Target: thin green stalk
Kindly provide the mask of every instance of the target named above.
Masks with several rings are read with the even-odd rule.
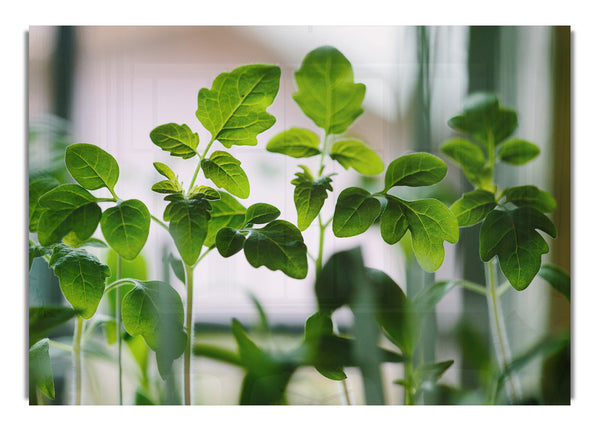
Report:
[[[116,329],[116,336],[118,353],[117,357],[118,363],[118,370],[119,392],[119,405],[123,405],[122,371],[122,351],[121,328],[121,285],[119,284],[116,288],[116,305],[115,309]],[[117,258],[117,272],[116,276],[117,280],[122,278],[122,257],[118,253]]]
[[[162,227],[168,232],[169,230],[168,226],[166,224],[156,217],[152,215],[151,214],[151,219],[161,226]]]
[[[82,374],[81,361],[81,339],[83,327],[83,318],[78,315],[75,327],[73,347],[74,369],[74,383],[75,405],[81,405],[81,379]]]
[[[48,341],[49,345],[68,351],[73,352],[73,347],[62,343],[51,340]]]
[[[193,188],[201,167],[201,162],[205,159],[207,154],[215,139],[213,137],[209,143],[206,148],[204,152],[201,156],[199,155],[200,159],[197,165],[191,181],[187,192],[188,196]]]
[[[412,358],[408,358],[404,363],[404,379],[406,383],[405,388],[405,396],[404,401],[405,405],[414,405],[415,401],[413,395],[413,369]]]
[[[186,291],[187,291],[186,302],[185,329],[188,335],[186,347],[184,355],[184,401],[185,405],[191,405],[191,355],[193,335],[192,315],[193,303],[193,268],[189,265],[185,264],[185,271]]]

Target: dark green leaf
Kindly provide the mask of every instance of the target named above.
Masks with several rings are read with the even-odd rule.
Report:
[[[541,230],[554,237],[556,236],[556,229],[550,220],[539,211],[531,207],[524,207],[508,211],[495,210],[489,213],[482,224],[480,232],[480,256],[485,263],[497,255],[499,260],[502,271],[513,287],[518,290],[523,290],[528,286],[540,269],[541,263],[541,256],[549,251],[549,247],[543,238],[535,229]]]
[[[342,191],[338,197],[333,218],[333,231],[336,237],[348,237],[358,235],[366,231],[373,223],[376,218],[379,214],[381,207],[380,202],[367,191],[357,187],[351,187]]]
[[[329,314],[320,312],[317,312],[309,317],[305,325],[305,342],[313,351],[309,354],[311,358],[310,362],[314,363],[317,371],[327,378],[336,381],[343,380],[347,378],[342,365],[343,361],[335,360],[337,355],[333,355],[329,352],[325,352],[326,347],[324,341],[330,341],[333,334],[333,324]]]
[[[323,128],[326,134],[342,134],[363,111],[361,106],[363,101],[366,89],[365,85],[355,83],[351,63],[336,49],[329,46],[324,46],[311,51],[304,59],[300,69],[295,72],[295,78],[299,91],[292,96],[305,114],[314,121],[317,126]]]
[[[117,163],[113,156],[95,145],[81,143],[71,145],[67,147],[65,155],[65,162],[68,169],[75,180],[83,187],[89,190],[94,190],[106,187],[112,192],[119,176],[119,168]]]
[[[29,348],[29,374],[30,386],[36,387],[45,395],[51,399],[55,399],[55,392],[51,362],[49,352],[49,341],[47,338],[39,341]]]
[[[75,184],[63,184],[54,188],[42,195],[39,199],[39,203],[40,207],[54,211],[69,210],[75,210],[83,206],[98,201],[95,197],[86,190],[80,186]]]
[[[362,256],[354,249],[345,251],[337,252],[330,257],[323,267],[315,283],[315,291],[320,312],[328,314],[345,305],[349,305],[352,299],[356,275],[356,272],[362,270]]]
[[[35,244],[30,241],[29,246],[28,252],[29,258],[29,270],[31,270],[32,264],[34,259],[38,257],[42,257],[45,255],[50,255],[52,252],[52,247],[45,247]]]
[[[272,104],[278,91],[281,71],[279,67],[267,65],[256,64],[239,67],[231,72],[220,74],[214,81],[210,90],[203,88],[198,92],[198,109],[195,114],[205,128],[211,133],[212,139],[220,142],[229,149],[232,145],[257,145],[256,135],[271,127],[275,122],[275,118],[270,114],[266,112],[266,108]]]
[[[540,152],[539,148],[534,144],[520,139],[512,139],[502,145],[498,153],[498,155],[502,161],[514,165],[522,165],[534,159]]]
[[[244,244],[244,253],[249,263],[256,268],[263,265],[272,270],[280,270],[290,277],[298,279],[302,279],[306,277],[308,269],[307,258],[307,249],[300,231],[292,224],[283,220],[276,220],[271,222],[264,227],[259,229],[252,229]]]
[[[556,266],[549,264],[543,264],[540,270],[539,275],[545,280],[557,291],[565,296],[570,303],[571,280],[568,273]]]
[[[293,127],[288,130],[275,135],[267,144],[266,149],[271,152],[278,153],[298,158],[310,157],[321,153],[319,146],[320,140],[317,134],[307,129]]]
[[[67,322],[76,315],[76,311],[72,307],[54,306],[42,306],[40,307],[29,307],[29,344],[30,346],[46,335],[53,329]]]
[[[234,195],[243,199],[247,198],[250,192],[250,188],[248,179],[245,173],[241,167],[241,162],[226,152],[222,151],[216,151],[211,154],[210,159],[203,159],[201,164],[205,177],[213,181],[218,186],[228,191]]]
[[[59,244],[55,248],[48,265],[53,268],[55,274],[59,279],[59,285],[66,299],[84,319],[89,319],[94,315],[104,292],[106,278],[110,276],[110,270],[108,266],[103,264],[94,256],[83,249],[73,249],[63,244]]]
[[[211,203],[201,198],[188,199],[180,200],[170,203],[165,212],[164,219],[169,222],[169,231],[184,262],[188,265],[194,265],[199,256],[208,231],[208,222],[210,218]]]
[[[144,203],[138,200],[133,199],[120,202],[117,206],[107,209],[103,214],[101,220],[101,226],[103,234],[109,245],[122,257],[127,260],[133,260],[140,252],[145,244],[148,237],[151,219],[150,213]]]
[[[298,223],[298,228],[302,231],[308,228],[314,219],[318,216],[323,205],[327,197],[327,190],[332,191],[331,180],[329,176],[322,177],[315,181],[305,173],[296,173],[297,178],[291,182],[296,185],[294,192],[294,201],[297,212]]]
[[[342,140],[334,143],[331,148],[329,153],[332,159],[338,161],[345,169],[352,168],[364,175],[376,175],[384,171],[384,164],[376,153],[361,142],[357,140]]]
[[[244,224],[262,224],[267,223],[276,219],[281,214],[279,210],[275,207],[269,204],[263,203],[259,203],[251,205],[246,212]]]
[[[168,262],[176,277],[183,283],[185,283],[185,270],[183,262],[179,259],[175,257],[172,253],[169,253],[168,257],[167,258]]]
[[[221,192],[221,199],[211,203],[212,208],[210,221],[208,224],[208,231],[205,240],[204,245],[210,247],[214,245],[216,236],[219,230],[224,227],[229,227],[235,229],[239,229],[243,227],[246,213],[246,208],[242,205],[233,197],[227,193]]]
[[[402,210],[402,205],[397,198],[387,195],[387,204],[380,220],[380,229],[381,235],[385,242],[389,244],[396,244],[404,236],[408,228],[408,220]]]
[[[479,189],[463,194],[462,197],[453,204],[450,209],[456,217],[459,226],[470,226],[478,223],[483,220],[488,213],[496,207],[495,195],[489,191]]]
[[[159,174],[160,174],[167,178],[168,180],[175,181],[177,180],[177,177],[171,169],[170,167],[163,163],[159,162],[154,162],[153,165]]]
[[[503,194],[507,202],[510,202],[517,206],[521,207],[530,206],[544,213],[554,212],[556,209],[556,200],[547,192],[543,191],[532,185],[527,185],[525,186],[519,186],[505,189]]]
[[[29,183],[29,232],[37,232],[37,226],[40,216],[44,209],[38,206],[38,201],[41,196],[55,187],[59,184],[55,178],[51,177],[42,177]]]
[[[225,227],[224,226],[217,234],[215,241],[216,246],[220,254],[224,257],[228,257],[232,256],[238,252],[243,248],[246,237],[236,229]]]
[[[447,170],[447,166],[442,160],[437,157],[427,153],[414,153],[408,155],[402,156],[396,159],[388,166],[385,176],[385,192],[395,186],[407,186],[416,187],[433,185],[439,182],[445,177]]]
[[[158,126],[150,132],[150,138],[152,142],[163,150],[168,152],[173,156],[181,157],[185,159],[191,158],[197,154],[196,150],[199,143],[199,138],[197,133],[192,132],[189,126],[185,124],[179,125],[175,123],[170,123]]]
[[[486,168],[486,158],[483,151],[480,146],[464,138],[454,138],[444,142],[440,148],[442,152],[460,166],[468,180],[477,187],[484,187],[491,184],[491,171]]]

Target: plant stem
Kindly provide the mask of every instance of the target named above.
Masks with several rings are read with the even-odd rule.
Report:
[[[77,318],[74,335],[73,349],[74,367],[74,385],[75,401],[75,405],[81,405],[81,376],[82,372],[81,367],[81,340],[83,325],[83,318],[78,315]]]
[[[62,343],[51,340],[48,341],[49,345],[68,351],[73,352],[73,347]]]
[[[414,405],[415,401],[413,395],[413,370],[412,357],[407,359],[404,363],[404,379],[406,383],[405,390],[405,397],[404,401],[405,405]]]
[[[191,351],[193,335],[192,313],[193,305],[193,267],[185,263],[185,276],[187,296],[186,297],[186,304],[185,327],[188,337],[184,357],[184,401],[185,405],[191,405]]]
[[[199,155],[200,159],[197,165],[191,181],[187,192],[188,196],[193,188],[201,167],[201,162],[205,159],[208,152],[214,141],[214,137],[209,143],[206,148],[204,152],[201,156]]]
[[[119,284],[116,288],[116,305],[115,309],[116,331],[116,336],[118,353],[117,357],[118,363],[119,397],[119,405],[123,405],[122,375],[122,351],[121,328],[121,285]],[[117,254],[117,272],[116,276],[117,280],[121,279],[122,275],[122,259],[121,255]]]
[[[511,360],[511,355],[510,348],[507,341],[507,336],[501,309],[496,290],[496,269],[493,259],[485,263],[485,272],[488,289],[487,299],[494,343],[497,360],[502,371],[506,371],[509,384],[507,388],[507,392],[510,402],[513,403],[520,398],[520,385],[517,377],[508,371],[507,367]]]
[[[168,232],[169,230],[168,226],[155,216],[151,215],[151,219],[154,221],[162,227]]]

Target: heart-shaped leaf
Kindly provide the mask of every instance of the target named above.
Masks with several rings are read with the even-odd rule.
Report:
[[[322,177],[315,181],[313,180],[311,175],[306,172],[295,173],[297,177],[291,182],[296,186],[294,190],[294,201],[297,212],[298,228],[302,231],[308,228],[314,219],[318,216],[323,205],[327,197],[327,190],[332,191],[331,180],[329,176]]]
[[[84,319],[89,319],[94,315],[104,292],[106,278],[110,277],[110,270],[108,266],[102,263],[93,255],[83,249],[73,249],[63,244],[59,244],[55,247],[48,266],[53,268],[54,273],[59,279],[59,285],[66,299]]]
[[[193,157],[197,154],[196,150],[199,143],[199,138],[197,133],[192,132],[189,126],[185,124],[179,125],[175,123],[169,123],[155,127],[150,133],[150,138],[152,142],[163,150],[169,152],[171,156],[181,157],[186,160]]]
[[[325,130],[325,134],[342,134],[363,111],[361,106],[363,101],[366,89],[365,84],[355,83],[352,67],[350,63],[341,52],[330,46],[323,46],[312,51],[305,57],[299,70],[295,74],[298,91],[292,96],[305,114],[314,121],[317,126]]]
[[[220,74],[214,81],[210,90],[205,88],[201,89],[198,94],[198,108],[196,112],[196,116],[206,129],[211,133],[213,141],[217,140],[229,149],[233,145],[257,145],[256,135],[268,129],[275,123],[275,118],[265,110],[272,104],[278,91],[281,71],[277,66],[256,64],[239,67],[231,72]]]
[[[102,149],[92,144],[79,143],[68,146],[65,153],[65,161],[67,168],[75,180],[83,187],[89,190],[95,190],[104,187],[113,192],[119,176],[119,167],[114,157]]]
[[[550,213],[556,211],[556,200],[547,192],[543,191],[532,185],[527,185],[525,186],[521,186],[508,188],[503,191],[503,194],[507,202],[513,203],[515,205],[521,207],[530,206],[544,213]]]
[[[351,168],[364,175],[376,175],[384,171],[384,164],[376,153],[361,142],[357,140],[342,140],[334,143],[331,148],[329,153],[332,159],[337,161],[346,169]]]
[[[470,226],[478,223],[483,220],[488,213],[495,208],[497,204],[494,194],[488,191],[478,189],[464,194],[463,193],[462,197],[453,204],[450,209],[455,214],[459,226]]]
[[[232,256],[241,250],[244,246],[245,236],[236,229],[225,227],[224,226],[217,234],[215,241],[216,246],[220,254],[224,257],[228,257]]]
[[[211,216],[206,237],[204,243],[205,246],[210,247],[214,245],[216,236],[219,230],[224,227],[229,227],[235,229],[240,229],[244,224],[246,208],[242,205],[233,197],[227,193],[221,192],[221,199],[211,203],[212,209],[210,214]]]
[[[263,203],[252,204],[246,211],[244,225],[253,224],[262,224],[267,223],[276,219],[281,214],[280,210],[273,206],[269,204]]]
[[[58,181],[52,177],[41,177],[29,183],[29,232],[37,232],[37,226],[40,216],[44,209],[38,205],[39,198],[47,192],[59,185]]]
[[[514,288],[518,290],[523,290],[529,285],[541,267],[541,256],[549,251],[549,247],[543,238],[535,229],[541,230],[555,238],[556,230],[550,219],[534,208],[530,207],[522,207],[514,210],[505,211],[501,210],[494,210],[487,215],[480,229],[480,256],[485,263],[497,255],[503,273]]]
[[[208,231],[208,223],[210,216],[211,205],[206,199],[194,197],[190,199],[183,199],[172,202],[167,206],[164,216],[165,221],[169,221],[169,231],[182,258],[185,263],[190,266],[194,265],[199,256]]]
[[[442,160],[437,157],[427,153],[413,153],[398,158],[391,162],[386,171],[385,178],[385,187],[384,192],[386,192],[391,188],[397,186],[409,186],[413,187],[428,186],[438,183],[445,177],[447,170],[447,166]]]
[[[140,252],[145,244],[148,237],[151,219],[150,213],[144,203],[138,200],[133,199],[120,202],[117,206],[107,209],[103,214],[100,222],[103,234],[109,245],[122,257],[127,260],[133,260]]]
[[[519,139],[513,139],[503,144],[500,148],[498,155],[502,161],[514,165],[522,165],[532,160],[539,155],[540,149],[535,144]]]
[[[307,129],[293,127],[288,130],[275,135],[267,144],[266,149],[271,152],[283,154],[296,158],[310,157],[321,153],[319,146],[320,139],[317,134]]]
[[[250,188],[248,179],[245,173],[241,167],[241,162],[226,152],[222,151],[216,151],[211,154],[210,159],[203,159],[201,164],[205,177],[213,181],[217,186],[226,190],[234,195],[243,199],[247,198],[250,192]]]
[[[338,197],[335,209],[332,228],[335,236],[340,237],[349,237],[361,234],[369,228],[379,214],[381,207],[380,202],[367,191],[361,188],[355,187],[351,187],[342,191]]]
[[[380,221],[380,229],[381,235],[385,242],[389,244],[395,244],[404,236],[408,228],[408,220],[404,214],[401,203],[397,198],[387,195],[387,204],[382,214]]]
[[[49,352],[49,340],[46,338],[39,341],[29,348],[29,376],[30,386],[37,387],[44,395],[53,400],[55,397],[55,390],[51,362]]]

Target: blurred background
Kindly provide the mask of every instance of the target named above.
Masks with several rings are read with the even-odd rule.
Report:
[[[156,161],[167,162],[186,184],[190,180],[197,162],[172,158],[150,142],[149,131],[167,122],[186,123],[200,136],[200,149],[211,139],[195,116],[198,89],[210,86],[218,74],[248,63],[276,64],[282,68],[280,91],[269,111],[278,119],[272,128],[258,136],[258,147],[234,147],[230,149],[250,178],[251,196],[242,202],[246,207],[257,202],[271,203],[282,210],[282,218],[296,223],[292,181],[298,160],[265,151],[266,142],[274,135],[293,126],[317,129],[290,97],[296,90],[293,74],[309,51],[325,44],[337,47],[353,65],[355,81],[366,84],[365,110],[346,134],[360,138],[379,154],[386,165],[402,154],[424,150],[440,156],[439,145],[454,134],[445,122],[460,111],[468,93],[483,90],[497,93],[502,104],[517,111],[520,124],[514,135],[539,145],[542,154],[525,168],[503,165],[496,178],[501,187],[531,183],[555,195],[558,210],[551,216],[559,232],[543,261],[554,263],[570,273],[571,254],[570,219],[571,36],[569,27],[415,27],[369,26],[127,27],[29,27],[29,178],[45,171],[69,181],[63,159],[66,145],[82,142],[98,145],[118,159],[120,175],[116,190],[119,196],[144,200],[153,215],[162,218],[164,200],[149,187],[161,178],[151,165]],[[261,303],[282,348],[300,339],[306,318],[316,310],[313,268],[305,280],[292,280],[280,272],[252,268],[241,253],[226,260],[214,251],[196,269],[194,304],[197,340],[235,348],[229,328],[233,316],[251,327],[259,320],[252,296]],[[442,300],[426,325],[423,357],[456,360],[443,379],[449,385],[476,389],[486,358],[469,358],[467,348],[477,342],[490,344],[486,299],[457,288]],[[459,244],[446,247],[446,259],[437,274],[423,273],[406,247],[383,243],[376,227],[358,237],[338,239],[330,231],[325,241],[325,260],[336,251],[361,245],[366,265],[383,270],[410,294],[435,280],[462,278],[484,284],[483,267],[478,256],[477,227],[462,229]],[[538,279],[524,292],[509,291],[502,299],[513,354],[524,350],[544,336],[570,329],[570,304]],[[214,361],[194,358],[195,401],[204,404],[237,404],[241,371]],[[166,232],[153,223],[142,256],[128,269],[142,278],[169,280],[184,298],[184,287],[169,268],[168,255],[177,252]],[[312,370],[300,370],[290,382],[288,398],[291,404],[339,404],[338,386]],[[114,365],[100,356],[87,362],[85,404],[115,404],[118,396],[110,383],[116,373]],[[29,275],[29,306],[64,302],[56,280],[43,259],[37,259]],[[353,183],[376,189],[383,181],[383,175],[366,178],[331,163],[327,169],[335,171],[334,189],[323,210],[326,219],[332,214],[338,192]],[[471,187],[451,163],[444,185],[427,188],[412,196],[434,195],[449,205]],[[402,376],[401,366],[384,366],[387,402],[402,403],[402,388],[389,382]],[[533,392],[541,380],[539,364],[534,363],[521,372],[523,387]],[[302,233],[310,253],[317,254],[319,230],[314,225]],[[55,369],[58,404],[61,380],[68,380],[69,355]],[[349,370],[349,384],[354,401],[361,402],[360,380]],[[342,331],[351,324],[351,315],[342,311],[336,319]],[[125,392],[136,383],[126,375]],[[464,403],[479,403],[476,396],[460,400]],[[111,256],[101,251],[101,258],[110,264]],[[299,161],[315,168],[317,161]],[[68,392],[69,384],[63,381],[63,392]]]

